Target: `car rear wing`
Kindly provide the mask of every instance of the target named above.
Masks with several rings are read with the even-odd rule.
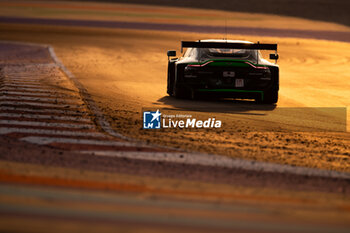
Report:
[[[218,48],[222,49],[226,48],[235,49],[241,49],[262,50],[275,50],[277,53],[277,44],[269,44],[255,43],[251,44],[247,43],[242,43],[222,42],[203,42],[197,41],[199,42],[191,41],[182,41],[181,46],[181,52],[183,52],[183,48]]]
[[[276,54],[270,54],[270,59],[274,59],[277,64],[277,61],[279,57],[277,53],[277,44],[273,44],[253,43],[243,43],[223,42],[211,42],[191,41],[182,41],[181,44],[181,53],[183,52],[183,48],[214,48],[223,49],[227,48],[232,49],[244,49],[257,50],[257,54],[259,49],[260,50],[274,50]],[[257,57],[257,64],[258,62],[258,55]]]

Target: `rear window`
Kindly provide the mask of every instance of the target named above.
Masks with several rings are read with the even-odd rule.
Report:
[[[225,49],[215,48],[190,48],[185,52],[184,57],[190,57],[196,59],[197,59],[202,62],[207,60],[210,59],[218,59],[222,58],[223,59],[227,58],[231,59],[246,60],[253,62],[261,61],[262,57],[260,53],[261,52],[256,50],[242,49],[231,49],[223,48]]]
[[[202,53],[204,56],[221,57],[241,57],[241,58],[250,56],[252,51],[247,50],[243,49],[220,49],[211,48],[207,49],[202,49]]]
[[[197,52],[199,52],[199,56],[201,59],[214,58],[234,58],[248,60],[256,60],[257,58],[257,52],[256,50],[238,49],[226,49],[208,48],[202,48]]]

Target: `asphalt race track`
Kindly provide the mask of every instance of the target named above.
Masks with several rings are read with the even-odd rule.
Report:
[[[206,101],[178,100],[165,96],[166,50],[178,45],[181,39],[217,37],[225,27],[149,21],[126,22],[116,20],[28,17],[10,16],[4,13],[0,19],[0,231],[7,232],[152,232],[349,232],[350,215],[349,134],[346,127],[346,108],[349,104],[347,74],[341,75],[348,67],[349,55],[338,56],[349,47],[350,30],[315,30],[228,26],[227,35],[252,40],[262,38],[267,41],[278,41],[282,58],[279,64],[282,70],[281,97],[277,106],[261,106],[242,100]],[[164,113],[190,113],[198,118],[212,116],[223,120],[225,128],[219,130],[193,131],[169,130],[149,131],[141,129],[141,113],[143,108],[159,108]],[[152,12],[153,8],[116,5],[124,9]],[[169,12],[181,12],[181,9],[170,9]],[[33,3],[34,10],[41,4]],[[68,10],[77,9],[68,4]],[[206,13],[193,11],[193,15]],[[308,86],[300,85],[302,79]],[[304,27],[314,27],[313,23]]]

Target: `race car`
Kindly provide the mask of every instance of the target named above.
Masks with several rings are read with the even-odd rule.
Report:
[[[188,48],[181,58],[171,58],[176,56],[176,51],[171,50],[167,52],[168,60],[167,93],[171,96],[178,98],[194,98],[205,95],[208,96],[228,98],[253,99],[260,103],[272,104],[277,103],[278,99],[279,83],[279,67],[276,63],[278,58],[277,49],[277,44],[271,44],[253,43],[248,41],[230,40],[201,40],[197,41],[182,41],[181,46],[181,52],[183,52],[183,48]],[[260,50],[274,50],[275,52],[270,55],[270,60],[276,60],[274,64],[262,58]]]

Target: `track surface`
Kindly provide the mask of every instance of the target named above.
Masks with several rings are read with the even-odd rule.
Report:
[[[0,181],[3,183],[0,188],[0,211],[3,215],[3,230],[15,229],[23,231],[22,227],[13,227],[12,221],[18,221],[40,233],[44,227],[63,223],[64,228],[56,227],[54,231],[59,232],[67,228],[73,231],[69,223],[81,230],[86,230],[86,221],[92,230],[109,232],[114,227],[138,231],[139,227],[162,232],[176,230],[195,232],[229,231],[258,232],[347,232],[347,226],[343,225],[348,217],[344,212],[335,222],[321,227],[310,223],[325,217],[312,214],[306,221],[296,216],[312,205],[324,205],[321,199],[349,192],[348,174],[341,174],[308,170],[288,169],[282,166],[275,168],[268,165],[258,167],[259,163],[247,163],[241,162],[230,168],[230,159],[211,158],[204,155],[194,155],[141,145],[117,137],[112,137],[98,127],[95,113],[89,109],[89,101],[84,101],[84,95],[67,76],[67,71],[52,58],[49,47],[5,42],[1,44],[4,52],[1,72],[0,123],[0,133],[22,141],[46,146],[37,148],[26,144],[13,145],[11,141],[3,142],[19,149],[10,151],[3,148],[0,172]],[[314,196],[290,194],[290,189],[321,193],[322,198],[314,202]],[[333,208],[348,208],[346,203],[337,201],[322,207],[331,213]],[[274,213],[277,203],[284,205],[286,217],[277,217]],[[149,195],[156,197],[156,201],[148,198],[140,198],[120,195],[126,193]],[[82,192],[61,190],[57,187],[90,190]],[[80,175],[72,169],[84,169],[84,173]],[[260,187],[267,191],[254,194]],[[50,173],[42,166],[51,166]],[[194,203],[190,199],[202,200]],[[109,191],[102,194],[97,190]],[[293,214],[286,214],[293,208]],[[32,185],[31,189],[22,185]],[[27,152],[20,149],[28,147]],[[45,223],[39,223],[45,217]],[[215,200],[221,200],[219,205]],[[257,202],[262,204],[251,205]],[[275,189],[279,190],[277,196]],[[47,199],[55,201],[50,203]]]
[[[251,162],[224,157],[190,153],[147,145],[130,140],[114,132],[103,117],[116,117],[105,106],[118,110],[115,122],[125,124],[122,119],[132,106],[138,107],[151,102],[156,103],[155,107],[175,107],[185,110],[191,109],[205,115],[214,110],[224,118],[223,108],[233,117],[238,113],[240,121],[246,112],[253,118],[247,121],[249,126],[264,111],[279,112],[273,109],[258,109],[253,105],[239,103],[232,107],[232,103],[185,102],[163,98],[155,102],[154,96],[165,95],[156,87],[165,85],[158,80],[162,75],[150,65],[139,63],[136,71],[147,75],[133,84],[134,74],[124,70],[137,59],[148,53],[150,61],[158,60],[158,50],[174,45],[178,38],[170,39],[175,34],[148,32],[121,30],[86,29],[57,27],[21,26],[16,24],[11,27],[1,26],[2,31],[1,38],[8,38],[53,43],[64,62],[77,76],[77,80],[57,59],[50,50],[43,46],[2,43],[1,67],[0,132],[7,137],[1,137],[0,192],[1,231],[40,232],[63,232],[113,232],[117,231],[152,232],[227,232],[349,232],[349,184],[348,173],[342,173]],[[348,171],[348,134],[341,132],[282,133],[250,132],[249,128],[245,135],[259,135],[249,142],[256,142],[263,146],[267,145],[256,139],[285,140],[296,147],[266,146],[271,152],[299,151],[299,155],[306,153],[321,155],[320,165]],[[214,132],[169,132],[158,132],[164,139],[169,138],[175,141],[182,135],[208,138]],[[224,148],[221,142],[241,148],[252,146],[244,143],[239,137],[232,137],[238,141],[228,143],[229,138],[216,141],[217,148]],[[322,56],[318,64],[313,57],[307,62],[312,67],[323,67]],[[339,61],[329,59],[337,68],[343,66],[349,58],[345,57]],[[131,132],[140,123],[126,114],[126,120],[135,125]],[[287,52],[291,42],[284,39],[282,53]],[[299,63],[296,55],[290,57],[289,63]],[[117,88],[110,84],[108,77],[117,80]],[[332,56],[335,45],[329,46],[327,55]],[[327,116],[324,123],[326,127],[333,127]],[[141,46],[131,46],[141,41],[134,36],[139,35],[143,42]],[[140,85],[144,90],[130,95]],[[307,118],[310,112],[295,112]],[[342,82],[342,78],[335,78],[337,85]],[[290,49],[289,55],[295,51],[295,44]],[[258,128],[270,121],[262,121]],[[242,127],[235,118],[236,127]],[[141,100],[133,99],[136,93]],[[225,135],[224,130],[216,135]],[[123,106],[114,108],[116,103]],[[340,89],[339,93],[348,93]],[[287,103],[282,98],[282,105]],[[153,74],[148,76],[146,70]],[[258,156],[266,155],[266,151]]]
[[[162,148],[135,142],[113,131],[90,96],[84,88],[57,58],[52,48],[43,46],[27,44],[2,42],[0,46],[3,52],[3,57],[1,73],[0,106],[0,134],[16,138],[31,143],[69,150],[80,153],[135,159],[144,159],[154,161],[160,161],[229,168],[244,168],[248,170],[258,170],[263,171],[338,178],[350,178],[347,173],[341,173],[277,165],[233,159],[220,156],[200,154],[190,154],[168,148]],[[19,56],[23,59],[14,63]],[[36,63],[40,60],[44,63]],[[30,54],[27,59],[24,57]]]

